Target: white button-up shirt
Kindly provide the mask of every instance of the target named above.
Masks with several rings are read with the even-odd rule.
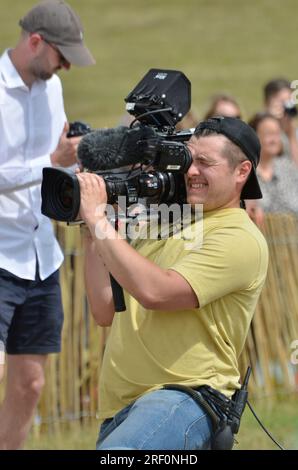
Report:
[[[40,277],[42,281],[59,268],[63,260],[63,255],[54,234],[51,221],[41,214],[41,191],[42,169],[51,165],[50,154],[55,151],[66,121],[61,84],[60,79],[55,75],[47,81],[37,80],[30,89],[24,83],[11,61],[7,50],[0,59],[0,268],[7,270],[21,278],[31,280],[35,279],[36,265],[36,255],[38,260]]]

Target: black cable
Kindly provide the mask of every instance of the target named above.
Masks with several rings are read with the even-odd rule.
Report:
[[[287,450],[279,444],[274,438],[271,434],[265,427],[260,420],[253,409],[249,401],[247,399],[247,404],[250,410],[257,421],[261,427],[271,440],[278,446],[280,450]]]
[[[120,182],[126,182],[131,180],[134,179],[141,174],[142,170],[142,168],[141,167],[136,169],[128,171],[124,171],[118,172],[108,173],[108,176],[106,176],[105,180],[111,182],[115,182],[114,178],[113,180],[113,176],[119,177],[118,176],[120,175],[127,174],[127,177],[124,178],[120,180],[117,181]],[[100,174],[104,176],[106,174]]]
[[[149,115],[159,114],[166,111],[172,111],[172,107],[167,107],[169,108],[163,108],[151,111],[146,112],[138,116],[131,122],[130,127],[131,128],[132,128],[135,122],[139,121],[145,117]]]
[[[147,170],[149,170],[153,163],[153,159],[152,161],[146,163],[146,165],[142,164],[140,167],[136,168],[131,168],[129,171],[125,170],[117,172],[114,172],[111,174],[110,170],[105,170],[107,171],[103,173],[102,171],[101,176],[105,176],[106,173],[109,175],[104,179],[107,181],[111,182],[115,182],[115,180],[109,177],[117,176],[125,174],[128,176],[118,181],[125,182],[127,182],[134,179],[139,176],[144,172]]]

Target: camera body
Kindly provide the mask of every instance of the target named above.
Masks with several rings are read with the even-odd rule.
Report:
[[[175,126],[183,117],[190,108],[190,82],[182,72],[170,70],[151,69],[129,95],[125,98],[127,111],[134,115],[138,124],[152,127],[158,138],[153,150],[154,158],[150,163],[150,169],[143,170],[142,165],[126,178],[118,172],[94,171],[103,177],[105,181],[109,205],[116,203],[119,196],[125,196],[127,205],[135,204],[142,197],[149,203],[183,204],[186,200],[186,194],[184,176],[191,164],[192,160],[190,152],[184,143],[193,135],[191,130],[176,132]],[[78,180],[75,174],[67,169],[45,168],[43,172],[42,190],[42,213],[47,216],[56,220],[70,222],[77,220],[80,204],[80,189]],[[69,137],[86,135],[93,131],[89,126],[78,121],[70,124]]]
[[[75,121],[69,124],[69,130],[67,134],[67,136],[68,138],[80,136],[83,136],[89,133],[90,132],[92,132],[92,128],[87,124],[81,121]]]

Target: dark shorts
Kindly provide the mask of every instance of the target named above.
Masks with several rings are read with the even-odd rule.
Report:
[[[4,343],[7,354],[43,354],[59,352],[61,344],[61,333],[63,322],[63,313],[59,280],[59,271],[55,272],[42,282],[37,273],[35,281],[25,280],[20,278],[3,269],[0,268],[0,342]]]

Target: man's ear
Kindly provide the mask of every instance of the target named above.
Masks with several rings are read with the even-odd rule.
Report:
[[[249,160],[245,160],[245,161],[240,163],[237,169],[237,180],[239,183],[246,182],[252,168],[252,164]]]
[[[36,33],[31,33],[28,38],[29,45],[32,52],[36,52],[42,46],[43,40],[40,34]]]

